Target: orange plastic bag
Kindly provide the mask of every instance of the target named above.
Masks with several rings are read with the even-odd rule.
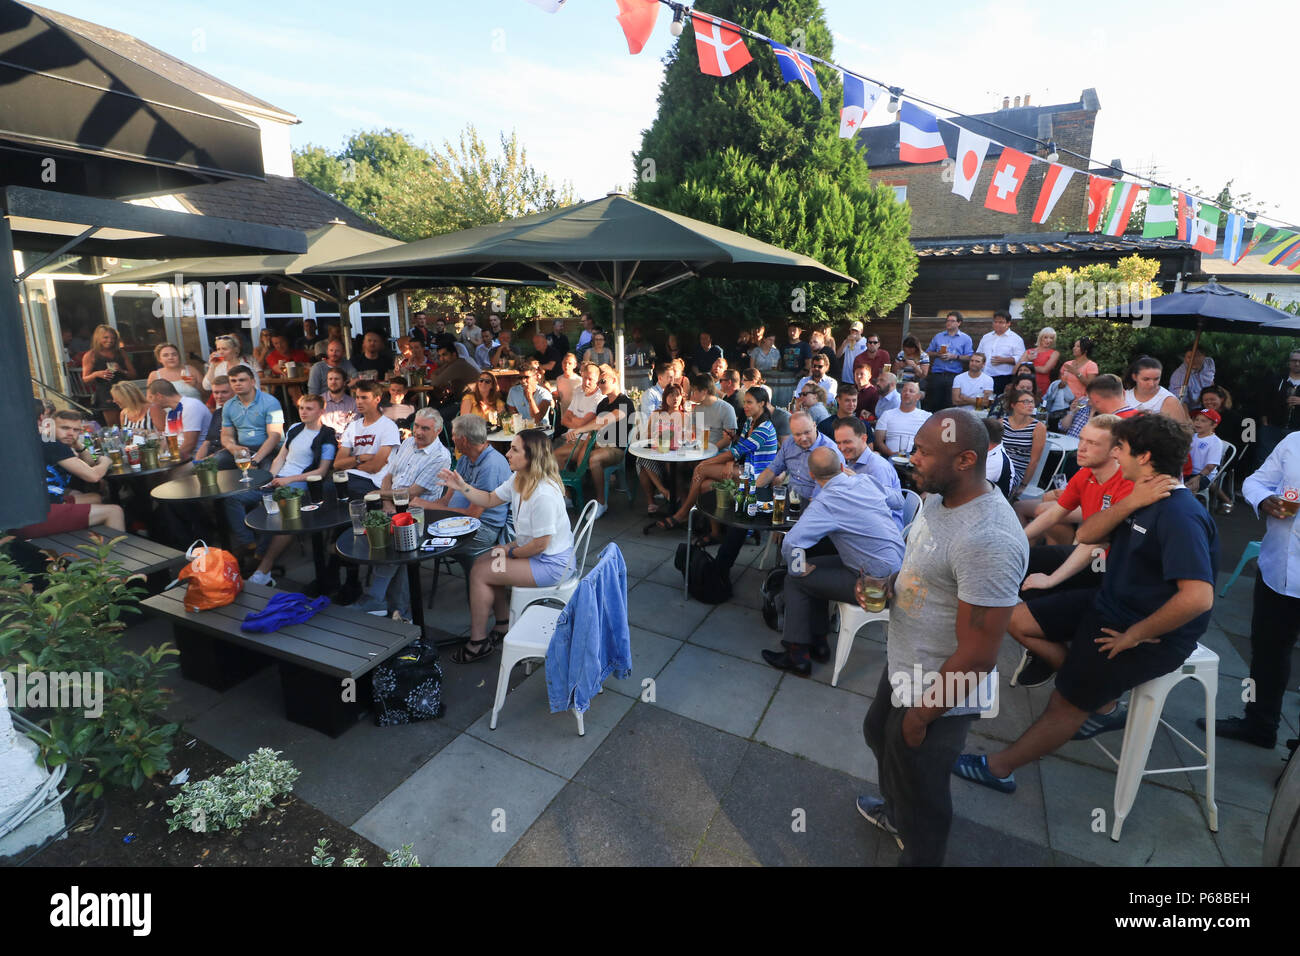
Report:
[[[237,559],[225,550],[210,548],[201,540],[192,545],[185,555],[191,561],[177,576],[179,581],[188,583],[184,604],[189,612],[211,609],[231,604],[244,587]]]

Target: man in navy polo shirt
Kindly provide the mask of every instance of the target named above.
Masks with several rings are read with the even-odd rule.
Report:
[[[1191,427],[1162,415],[1144,415],[1114,424],[1120,468],[1135,487],[1127,496],[1093,515],[1078,528],[1077,541],[1087,544],[1111,543],[1104,577],[1099,589],[1067,591],[1037,600],[1032,611],[1043,638],[1018,637],[1033,654],[1057,668],[1056,685],[1044,714],[1005,750],[990,754],[962,754],[954,766],[954,774],[1004,793],[1015,791],[1014,769],[1050,753],[1070,739],[1085,739],[1124,727],[1128,710],[1118,700],[1125,691],[1177,669],[1193,651],[1210,623],[1218,558],[1217,528],[1207,512],[1181,482],[1181,472],[1191,444]]]
[[[926,350],[931,359],[931,369],[925,382],[926,398],[924,404],[925,410],[933,412],[946,408],[950,403],[954,377],[965,371],[974,348],[970,336],[960,330],[963,318],[960,312],[954,310],[947,314],[945,331],[934,336]]]

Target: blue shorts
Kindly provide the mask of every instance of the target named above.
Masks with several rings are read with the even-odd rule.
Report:
[[[537,587],[549,587],[560,583],[565,577],[572,564],[574,551],[570,548],[563,552],[554,554],[543,554],[529,558],[530,569]]]

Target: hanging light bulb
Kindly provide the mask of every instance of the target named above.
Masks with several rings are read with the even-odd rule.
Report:
[[[673,19],[670,25],[670,33],[675,37],[681,36],[684,28],[684,7],[681,5],[674,5],[674,10]]]
[[[1047,161],[1055,163],[1060,159],[1056,144],[1055,144],[1054,140],[1048,142],[1048,150]]]
[[[891,94],[887,107],[887,111],[891,113],[897,113],[900,107],[900,101],[899,96],[902,92],[902,88],[893,87],[889,89]]]

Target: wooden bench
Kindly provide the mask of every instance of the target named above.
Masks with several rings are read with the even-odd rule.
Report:
[[[129,574],[144,574],[151,591],[159,591],[174,577],[173,570],[186,562],[185,553],[139,536],[103,527],[96,527],[34,539],[28,543],[39,549],[78,558],[88,558],[88,553],[80,548],[85,545],[98,545],[100,541],[121,538],[112,545],[110,559],[120,563]]]
[[[192,614],[185,609],[183,586],[146,599],[141,606],[151,613],[171,620],[179,652],[183,677],[223,692],[275,660],[278,665],[288,719],[336,737],[367,713],[370,695],[369,672],[420,637],[419,627],[330,605],[306,622],[266,634],[241,631],[240,624],[249,613],[263,610],[276,589],[247,583],[232,605]]]

